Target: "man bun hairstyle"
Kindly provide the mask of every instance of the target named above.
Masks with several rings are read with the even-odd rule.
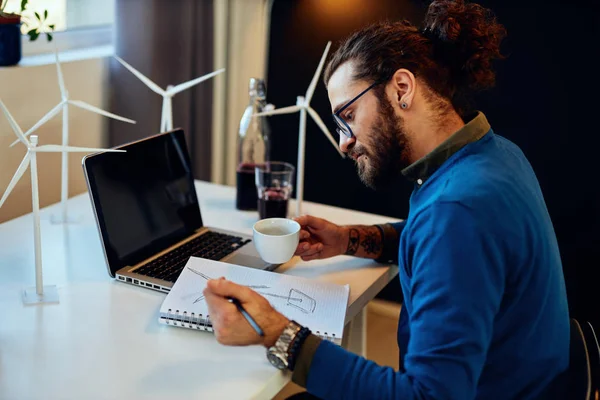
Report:
[[[432,40],[434,47],[441,47],[442,51],[434,52],[442,55],[440,62],[445,64],[451,68],[456,68],[452,72],[453,78],[463,86],[474,91],[487,89],[493,87],[495,83],[495,73],[492,67],[492,62],[496,59],[503,59],[500,50],[500,45],[506,34],[505,28],[497,22],[491,11],[477,4],[467,4],[462,0],[438,0],[431,3],[424,21],[424,33]],[[445,56],[453,57],[445,60]]]
[[[500,51],[500,45],[506,34],[505,28],[497,22],[491,10],[474,3],[467,3],[463,0],[435,0],[430,4],[421,29],[419,29],[406,20],[395,22],[380,22],[356,32],[346,39],[332,56],[325,70],[324,78],[326,85],[333,74],[346,61],[354,61],[354,79],[372,82],[390,79],[394,72],[401,68],[409,69],[418,79],[422,79],[433,93],[432,98],[438,97],[450,103],[462,117],[471,111],[469,103],[473,93],[494,87],[496,74],[493,68],[493,61],[505,58]]]

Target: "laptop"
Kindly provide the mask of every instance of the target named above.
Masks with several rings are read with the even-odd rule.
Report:
[[[204,226],[195,187],[190,160],[183,130],[177,129],[117,147],[127,151],[123,153],[101,152],[87,155],[83,159],[82,164],[103,248],[109,275],[118,281],[168,293],[191,256],[221,261],[253,268],[272,270],[279,266],[264,262],[257,253],[249,235]]]

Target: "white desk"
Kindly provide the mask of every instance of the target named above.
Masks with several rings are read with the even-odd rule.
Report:
[[[229,347],[218,344],[211,333],[158,325],[158,311],[165,294],[114,281],[108,275],[88,194],[84,193],[69,200],[69,214],[82,219],[78,224],[52,225],[50,215],[59,211],[58,203],[42,210],[42,248],[44,283],[58,285],[60,304],[23,306],[19,291],[26,286],[34,286],[34,258],[31,214],[0,224],[0,398],[9,400],[50,399],[267,399],[275,395],[289,380],[289,374],[280,372],[267,363],[263,347]],[[363,307],[397,274],[397,267],[382,266],[370,261],[342,256],[320,262],[304,263],[296,257],[278,271],[352,286],[347,322],[358,316],[358,330],[364,319]],[[258,215],[254,212],[238,212],[234,207],[235,188],[196,182],[204,224],[250,234]],[[339,224],[368,224],[385,222],[393,219],[316,204],[305,203],[305,213],[324,217]],[[359,351],[363,338],[358,336]]]

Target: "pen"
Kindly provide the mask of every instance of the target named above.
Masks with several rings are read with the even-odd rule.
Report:
[[[238,299],[233,298],[229,297],[228,300],[235,305],[248,322],[257,333],[258,335],[262,337],[264,336],[264,332],[262,330],[256,322],[248,313],[243,307],[241,304]]]

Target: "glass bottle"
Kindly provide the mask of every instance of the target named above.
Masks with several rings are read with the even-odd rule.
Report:
[[[249,102],[240,120],[237,145],[236,194],[236,208],[240,210],[257,210],[257,191],[255,181],[255,167],[269,161],[269,137],[270,131],[266,117],[253,117],[253,115],[268,109],[266,102],[266,89],[264,80],[257,78],[251,78],[249,82]]]

